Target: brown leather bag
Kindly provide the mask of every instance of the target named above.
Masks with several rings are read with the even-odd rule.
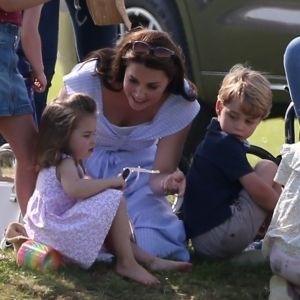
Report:
[[[117,24],[124,23],[129,30],[131,27],[131,23],[128,17],[125,6],[124,0],[86,0],[87,6],[89,10],[91,16],[96,26],[97,25],[102,25]]]

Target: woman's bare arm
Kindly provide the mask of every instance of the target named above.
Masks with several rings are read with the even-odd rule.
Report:
[[[185,141],[190,128],[190,126],[188,126],[180,131],[172,135],[162,138],[158,143],[155,161],[154,162],[153,169],[160,171],[160,174],[155,174],[151,175],[150,185],[154,193],[159,194],[172,194],[177,193],[182,196],[185,188],[185,177],[182,172],[177,169],[182,153]]]

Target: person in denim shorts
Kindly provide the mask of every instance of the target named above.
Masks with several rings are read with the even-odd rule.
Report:
[[[7,0],[0,0],[0,9],[4,10],[6,12],[14,12],[22,10],[36,6],[40,4],[42,4],[49,1],[50,0],[25,0],[27,1],[21,0],[13,0],[15,1]]]
[[[18,57],[16,52],[19,42],[20,32],[24,37],[25,42],[23,45],[24,52],[33,69],[32,77],[36,90],[43,91],[46,81],[43,69],[41,54],[38,44],[32,42],[38,40],[35,34],[38,30],[34,30],[28,32],[29,28],[37,28],[41,7],[38,6],[24,10],[23,14],[24,28],[23,32],[20,31],[22,19],[22,11],[8,12],[0,8],[0,132],[11,147],[15,155],[17,161],[15,178],[16,184],[16,192],[22,214],[25,214],[28,200],[32,193],[35,185],[36,177],[36,172],[34,167],[35,151],[35,146],[37,134],[37,129],[33,117],[33,109],[28,96],[24,80],[17,67],[18,61]],[[28,3],[23,4],[26,8],[31,2],[33,5],[43,1],[28,1]],[[22,9],[22,3],[17,7],[18,1],[11,7]],[[0,7],[5,9],[4,1],[0,1]]]

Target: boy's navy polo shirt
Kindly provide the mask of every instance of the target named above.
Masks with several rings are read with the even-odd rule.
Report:
[[[254,171],[249,163],[246,156],[248,145],[235,137],[222,131],[219,123],[217,119],[213,118],[209,126],[205,137],[198,147],[194,156],[192,165],[187,177],[187,185],[184,198],[183,207],[184,222],[186,228],[187,236],[191,238],[204,233],[226,221],[232,215],[230,206],[237,197],[242,188],[238,178]]]

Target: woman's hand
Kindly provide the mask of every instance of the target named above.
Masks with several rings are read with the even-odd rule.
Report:
[[[180,196],[183,196],[185,189],[186,185],[186,181],[185,176],[180,170],[176,170],[176,171],[168,175],[161,181],[162,187],[163,190],[166,195],[177,194]]]

